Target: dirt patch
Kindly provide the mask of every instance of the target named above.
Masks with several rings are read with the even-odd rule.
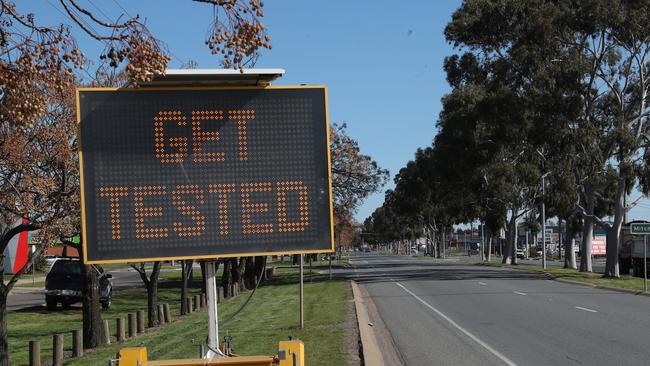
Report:
[[[347,366],[358,366],[362,365],[362,361],[361,352],[362,352],[355,305],[352,290],[349,281],[346,291],[348,301],[346,321],[344,325],[345,331],[345,343],[347,358]]]

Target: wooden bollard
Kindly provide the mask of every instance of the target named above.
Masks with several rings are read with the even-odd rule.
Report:
[[[80,330],[74,330],[73,332],[72,330],[73,346],[72,357],[82,357],[83,355],[83,342],[82,331]]]
[[[230,287],[230,295],[231,297],[235,297],[236,296],[235,291],[235,289],[237,285],[233,284],[231,284]]]
[[[135,313],[129,313],[128,316],[128,334],[129,338],[131,338],[135,337],[137,332],[136,315]]]
[[[195,295],[194,298],[193,303],[194,301],[194,311],[199,311],[201,309],[200,296],[201,295]]]
[[[116,335],[117,341],[124,341],[126,337],[125,336],[125,324],[124,318],[121,317],[116,319],[116,326],[117,330],[116,331]]]
[[[162,304],[158,304],[157,307],[157,318],[159,325],[165,324],[164,313],[164,308]]]
[[[53,334],[53,345],[52,366],[62,366],[63,355],[64,341],[64,334]]]
[[[137,333],[141,334],[144,333],[145,326],[144,323],[144,310],[138,310],[137,313]]]
[[[201,301],[201,307],[204,308],[207,306],[206,294],[205,293],[201,293],[200,297]]]
[[[111,344],[111,340],[109,324],[108,320],[104,319],[106,320],[103,320],[103,329],[105,340],[106,345],[110,345]]]
[[[171,317],[169,304],[165,303],[163,306],[164,319],[165,323],[171,323]]]
[[[32,366],[39,366],[41,365],[40,358],[40,341],[38,340],[32,340],[30,341],[29,342],[29,365]]]
[[[189,297],[186,299],[187,303],[187,309],[189,314],[192,314],[193,312],[193,301],[192,297]]]

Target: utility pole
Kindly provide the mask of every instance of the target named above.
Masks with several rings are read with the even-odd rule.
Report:
[[[547,269],[546,256],[546,227],[545,204],[545,179],[546,173],[542,177],[542,252],[543,250],[542,261],[543,269]]]

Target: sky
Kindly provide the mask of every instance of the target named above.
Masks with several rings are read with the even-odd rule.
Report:
[[[358,141],[362,152],[376,160],[380,166],[390,171],[390,180],[382,191],[368,197],[355,216],[360,223],[383,203],[384,191],[393,187],[393,177],[414,155],[416,149],[430,146],[436,131],[435,125],[441,106],[441,98],[450,91],[442,66],[445,57],[455,51],[445,40],[443,30],[461,1],[447,0],[431,1],[335,0],[325,1],[269,0],[264,3],[264,23],[271,38],[272,50],[263,52],[255,67],[262,68],[283,68],[286,74],[273,85],[320,84],[328,85],[329,117],[331,123],[347,123],[349,135]],[[188,60],[197,61],[199,68],[219,68],[219,59],[210,54],[204,43],[212,15],[212,6],[187,0],[77,0],[81,6],[85,6],[103,19],[140,15],[151,32],[166,44],[172,56],[169,68],[177,68]],[[59,0],[23,0],[17,2],[19,12],[34,12],[36,23],[57,24],[65,20]],[[96,59],[104,45],[81,33],[77,27],[78,43],[91,59]],[[644,199],[630,214],[631,220],[650,216],[650,203]],[[639,195],[634,192],[631,201]]]

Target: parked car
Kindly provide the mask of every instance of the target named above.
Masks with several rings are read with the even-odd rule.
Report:
[[[55,310],[59,302],[65,308],[69,307],[71,304],[82,301],[82,293],[83,279],[81,273],[81,267],[78,259],[68,258],[61,258],[54,263],[45,280],[45,295],[46,305],[49,310]],[[110,308],[112,301],[112,275],[108,273],[100,266],[96,265],[91,266],[99,280],[100,290],[100,301],[104,309]]]
[[[517,248],[516,253],[517,258],[525,259],[525,248]]]

